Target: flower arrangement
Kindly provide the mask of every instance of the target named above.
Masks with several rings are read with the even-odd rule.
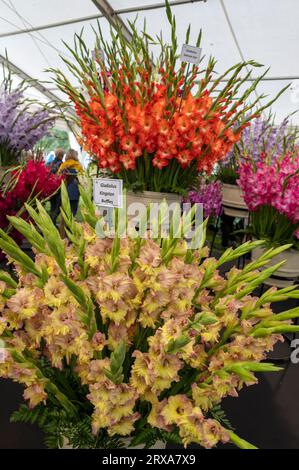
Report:
[[[16,230],[11,230],[12,228],[9,223],[8,216],[20,215],[24,218],[28,218],[28,214],[25,208],[25,203],[32,203],[37,197],[41,200],[44,200],[51,196],[57,190],[61,183],[62,178],[51,173],[50,168],[46,167],[44,162],[36,162],[30,159],[30,161],[16,169],[7,173],[8,180],[4,181],[0,187],[0,228],[5,231],[9,231],[11,235],[17,243],[21,243],[23,239],[22,235]]]
[[[49,129],[54,125],[55,119],[53,110],[30,99],[25,96],[27,87],[23,81],[17,88],[12,89],[12,77],[10,71],[0,86],[0,167],[12,165],[19,163],[22,151],[27,151],[33,148],[40,139],[45,136]]]
[[[221,214],[222,210],[222,193],[221,188],[220,181],[205,181],[204,178],[199,178],[199,182],[196,189],[189,191],[186,201],[192,204],[202,204],[204,217],[216,216],[217,217]]]
[[[254,119],[251,123],[251,125],[243,130],[241,138],[237,145],[242,160],[248,156],[252,157],[256,161],[258,160],[261,153],[267,154],[270,158],[274,158],[283,154],[296,151],[298,133],[297,129],[292,129],[290,120],[290,116],[288,116],[277,126],[275,125],[274,120],[271,115],[266,119],[261,117]]]
[[[249,160],[245,161],[240,165],[238,185],[242,188],[244,199],[250,212],[251,225],[249,230],[256,238],[265,240],[270,244],[279,246],[283,243],[295,243],[294,236],[299,227],[299,156],[288,153],[270,161],[265,154],[260,154],[260,159],[256,162]]]
[[[234,146],[225,159],[219,164],[219,177],[222,182],[230,184],[237,184],[239,163],[249,158],[253,159],[255,162],[259,160],[261,154],[266,154],[268,159],[270,160],[287,153],[296,153],[297,149],[297,140],[298,134],[297,130],[291,128],[290,117],[289,115],[282,121],[280,125],[276,126],[270,113],[269,118],[259,117],[254,119],[242,132],[241,139]]]
[[[35,252],[35,261],[26,256],[4,232],[0,231],[0,246],[13,264],[16,277],[2,271],[0,278],[0,339],[5,342],[4,359],[0,367],[1,376],[25,385],[24,398],[29,402],[13,415],[13,419],[39,423],[49,435],[47,441],[50,447],[61,446],[65,438],[71,447],[100,448],[121,447],[123,436],[131,436],[131,445],[143,444],[150,447],[157,439],[185,444],[197,443],[206,448],[230,441],[242,448],[255,448],[239,437],[222,420],[219,405],[227,395],[236,396],[243,386],[257,383],[254,372],[279,370],[272,364],[261,362],[277,341],[282,340],[281,333],[298,331],[299,327],[291,325],[291,319],[299,316],[299,307],[274,315],[269,304],[282,299],[299,296],[299,291],[293,286],[280,290],[272,288],[258,298],[251,295],[254,289],[277,269],[281,263],[258,272],[257,268],[265,267],[272,257],[287,247],[271,249],[258,260],[249,264],[242,270],[233,267],[224,277],[218,272],[223,263],[235,260],[261,243],[248,242],[234,250],[228,249],[219,260],[208,258],[203,236],[196,250],[190,250],[183,239],[168,237],[162,240],[136,237],[97,238],[95,209],[88,195],[81,189],[83,223],[76,222],[72,216],[65,186],[62,184],[62,213],[70,241],[63,240],[42,205],[37,202],[37,210],[26,207],[37,228],[18,217],[10,217],[10,223],[30,241]]]
[[[96,48],[93,54],[88,50],[81,36],[75,35],[75,48],[68,47],[74,58],[75,64],[62,57],[72,75],[77,79],[79,86],[73,86],[61,70],[52,70],[56,84],[74,104],[78,118],[77,122],[82,132],[82,144],[87,151],[95,156],[100,167],[109,170],[117,177],[122,179],[128,189],[183,193],[195,183],[199,171],[210,173],[216,162],[224,158],[240,137],[242,131],[250,120],[270,104],[257,108],[260,97],[250,104],[245,102],[256,88],[259,79],[253,81],[243,94],[239,94],[240,86],[245,84],[248,77],[242,76],[243,70],[260,65],[253,61],[236,64],[223,74],[215,76],[215,59],[211,57],[205,70],[196,65],[188,66],[186,62],[178,63],[179,58],[175,19],[166,0],[166,11],[172,30],[172,45],[165,44],[161,38],[152,39],[145,30],[138,32],[134,23],[128,22],[132,41],[127,41],[121,28],[117,28],[117,35],[111,30],[111,42],[105,41],[100,28],[96,40]],[[160,47],[160,53],[155,65],[150,49],[153,45]],[[224,78],[227,84],[217,93],[217,87]],[[190,27],[186,34],[185,43],[189,43]],[[195,46],[200,47],[201,31]]]

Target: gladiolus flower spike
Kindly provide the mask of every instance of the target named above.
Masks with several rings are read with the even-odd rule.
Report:
[[[62,207],[67,228],[75,243],[60,237],[53,228],[51,220],[45,217],[40,203],[30,214],[43,238],[34,245],[35,260],[21,255],[19,248],[7,234],[0,232],[0,245],[13,265],[16,278],[12,278],[9,273],[0,272],[0,340],[5,345],[0,366],[0,376],[24,384],[24,397],[29,405],[16,413],[13,418],[29,420],[34,416],[47,432],[54,432],[49,438],[52,446],[59,446],[64,436],[72,446],[99,448],[111,445],[121,446],[122,436],[131,436],[132,442],[147,445],[158,439],[171,440],[185,444],[197,443],[207,449],[229,441],[241,448],[255,448],[230,429],[217,410],[225,396],[237,396],[242,387],[258,383],[254,373],[278,371],[277,367],[263,361],[278,341],[283,341],[282,333],[299,331],[299,327],[292,325],[291,319],[299,317],[299,307],[277,314],[272,313],[271,303],[288,298],[299,298],[299,290],[294,286],[278,290],[272,287],[259,298],[252,295],[255,288],[278,267],[266,267],[278,250],[271,249],[242,270],[234,267],[223,276],[219,273],[219,266],[249,252],[263,242],[248,242],[234,250],[230,248],[218,260],[208,257],[207,247],[189,250],[185,240],[168,237],[162,241],[148,238],[98,238],[94,226],[94,209],[87,193],[81,188],[83,222],[76,222],[70,211],[64,194]],[[32,224],[10,216],[10,224],[31,236]],[[89,438],[83,440],[82,428]]]
[[[175,18],[168,7],[167,15],[172,31],[172,45],[165,44],[161,38],[153,40],[144,29],[139,33],[134,22],[129,22],[128,27],[133,39],[128,43],[121,28],[117,26],[117,35],[111,28],[111,42],[104,39],[100,26],[96,34],[95,54],[90,53],[81,35],[75,35],[74,48],[66,45],[68,52],[72,54],[72,60],[61,57],[78,83],[74,87],[61,70],[50,69],[58,87],[75,106],[77,117],[76,122],[81,131],[80,140],[87,151],[94,156],[100,168],[106,169],[123,180],[126,187],[135,190],[147,190],[183,193],[194,184],[199,172],[210,173],[217,162],[224,159],[235,143],[239,141],[242,131],[255,116],[273,103],[283,90],[270,102],[265,104],[261,95],[250,103],[246,102],[254,92],[264,74],[253,81],[249,88],[240,94],[240,87],[247,85],[248,67],[257,68],[261,65],[251,60],[234,65],[219,76],[215,71],[216,62],[211,56],[205,70],[194,64],[187,76],[187,63],[178,63],[179,54]],[[154,43],[161,51],[155,64],[152,59],[151,48]],[[226,82],[221,91],[216,91],[223,78]],[[190,29],[187,30],[185,42],[189,41]],[[201,30],[196,44],[200,46]]]

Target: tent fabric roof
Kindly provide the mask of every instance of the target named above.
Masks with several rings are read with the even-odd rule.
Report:
[[[299,44],[299,7],[298,0],[193,0],[187,1],[178,0],[170,2],[177,19],[179,45],[184,42],[184,34],[190,22],[192,30],[190,44],[194,43],[199,29],[203,29],[202,51],[207,57],[211,54],[217,58],[217,71],[221,73],[230,66],[243,59],[253,59],[270,68],[266,79],[258,85],[258,92],[273,96],[286,84],[291,83],[290,87],[273,106],[277,124],[287,115],[299,108],[299,71],[298,66]],[[66,69],[58,54],[69,55],[62,41],[72,44],[74,32],[80,33],[83,26],[85,39],[89,47],[94,48],[94,34],[91,26],[95,26],[98,18],[105,37],[109,37],[109,20],[102,14],[107,11],[119,17],[124,23],[135,18],[138,12],[137,25],[142,26],[145,17],[149,34],[153,36],[162,30],[165,39],[169,38],[170,32],[165,12],[161,6],[164,0],[8,0],[0,0],[0,55],[5,56],[6,51],[11,62],[30,76],[36,79],[53,94],[59,98],[63,96],[51,81],[46,69],[52,67]],[[44,99],[42,90],[31,90],[34,96]],[[299,113],[291,118],[294,124],[299,125]],[[256,69],[259,74],[262,69]]]

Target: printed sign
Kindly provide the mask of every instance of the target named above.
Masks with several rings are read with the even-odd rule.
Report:
[[[93,191],[94,201],[97,206],[109,208],[122,208],[123,185],[123,181],[118,179],[95,178],[93,181]]]
[[[181,60],[182,62],[186,62],[196,64],[198,65],[200,61],[202,48],[197,47],[184,44],[182,48],[181,56]]]

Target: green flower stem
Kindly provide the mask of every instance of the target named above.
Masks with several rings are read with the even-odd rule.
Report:
[[[257,447],[245,440],[236,435],[234,432],[228,429],[225,429],[230,438],[231,442],[241,449],[245,449],[249,450],[258,449]]]

